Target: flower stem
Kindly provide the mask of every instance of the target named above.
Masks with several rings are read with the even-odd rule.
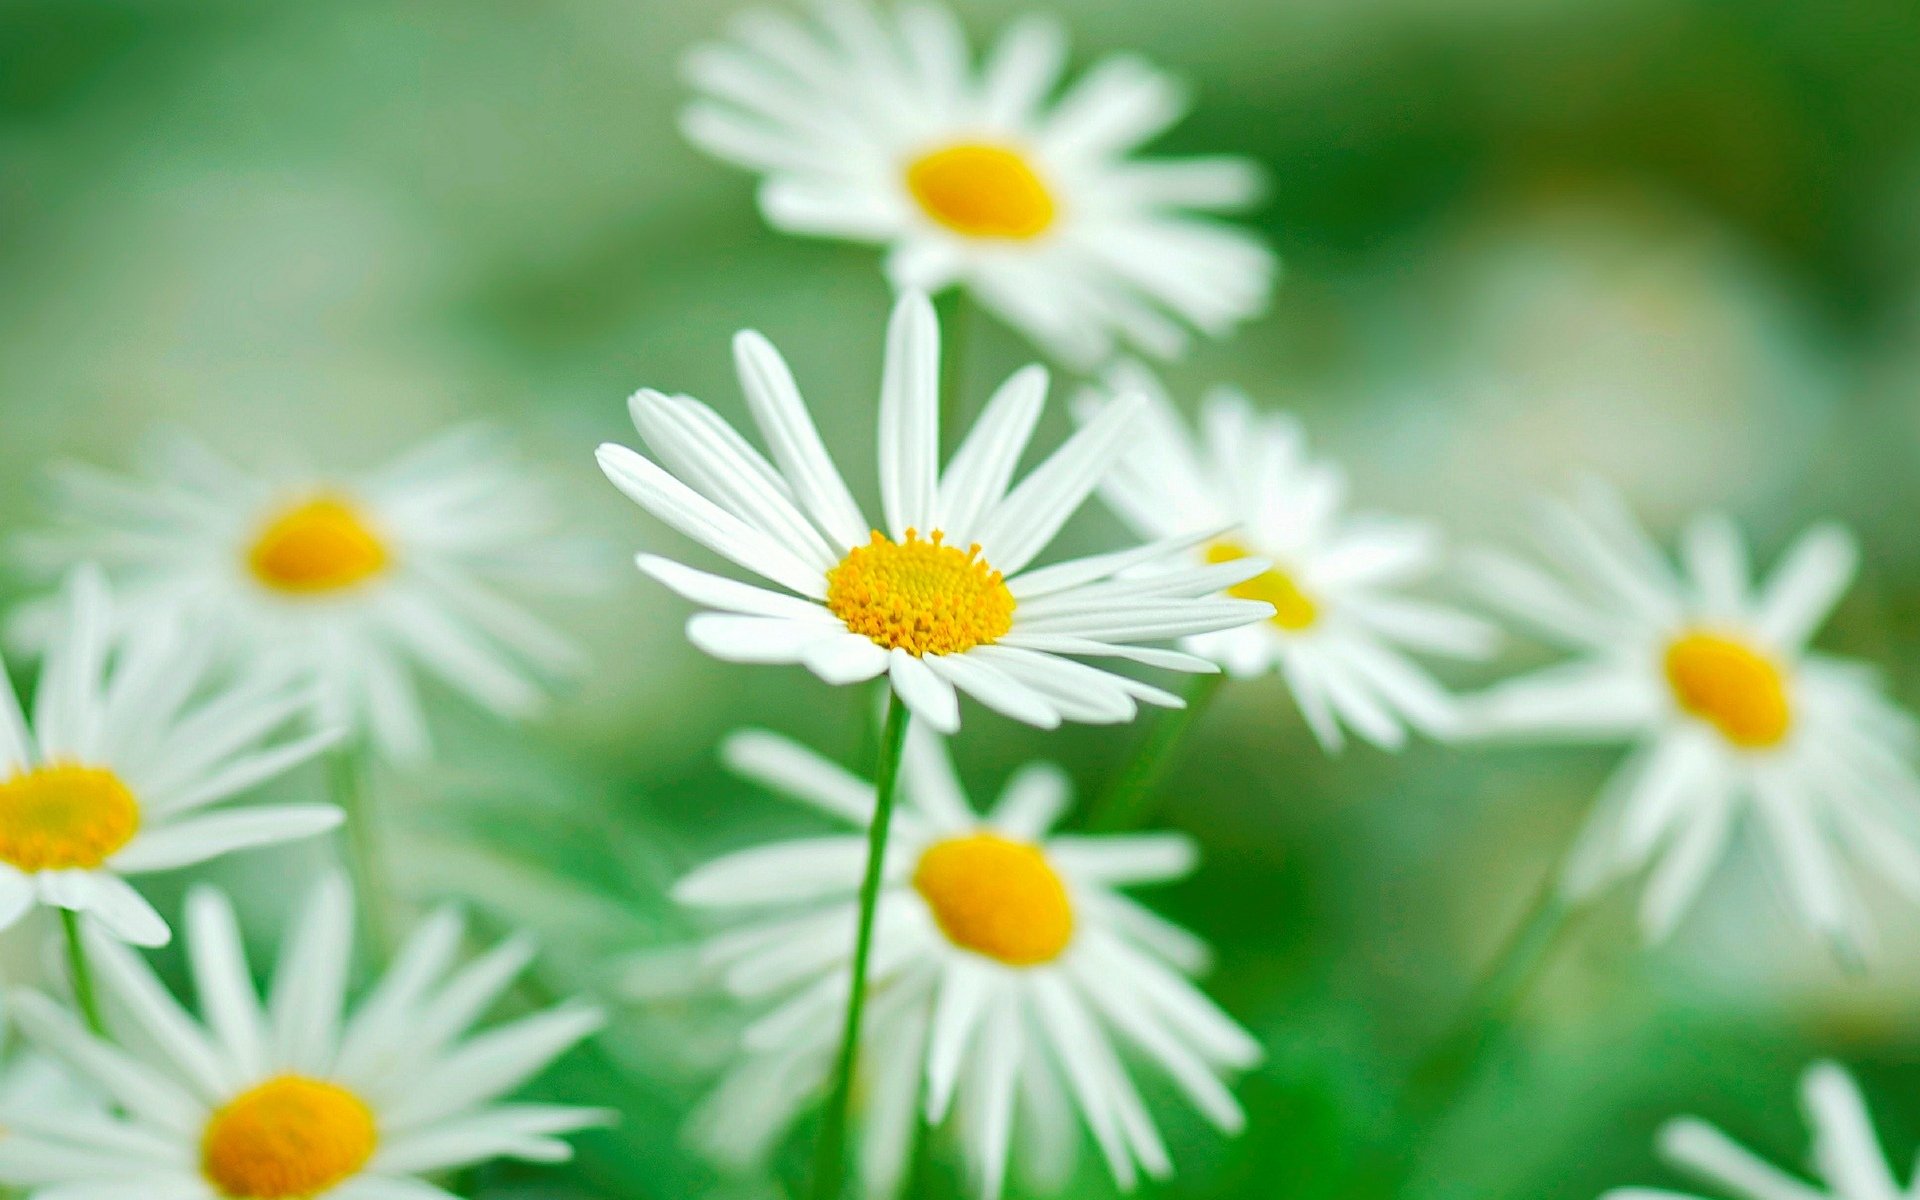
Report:
[[[1184,708],[1162,710],[1127,768],[1092,808],[1087,825],[1092,831],[1112,833],[1140,828],[1152,817],[1160,784],[1172,766],[1185,735],[1218,694],[1226,676],[1221,673],[1195,675],[1188,689]]]
[[[874,927],[899,772],[909,720],[907,708],[896,695],[890,697],[875,777],[875,812],[869,830],[867,863],[861,890],[848,1005],[830,1091],[817,1146],[811,1195],[814,1200],[838,1200],[844,1188],[846,1143],[862,1022],[868,986],[867,972],[872,949]]]
[[[354,742],[336,749],[328,758],[329,783],[333,798],[345,815],[344,829],[347,845],[347,860],[358,902],[366,948],[373,961],[383,962],[393,949],[390,925],[390,902],[375,808],[367,782],[368,766],[363,748]]]
[[[958,445],[974,415],[964,396],[967,379],[967,352],[974,319],[974,307],[964,286],[955,284],[937,297],[936,307],[941,333],[941,353],[939,406],[941,429],[941,444],[945,453],[950,454]]]
[[[104,1039],[108,1036],[100,1008],[91,967],[81,934],[79,916],[73,910],[61,908],[59,914],[65,938],[67,958],[75,1001],[90,1031],[97,1037]]]

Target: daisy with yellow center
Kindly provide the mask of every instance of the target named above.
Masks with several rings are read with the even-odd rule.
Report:
[[[1251,161],[1224,157],[1170,161],[1137,158],[1135,151],[1181,118],[1187,103],[1181,87],[1133,55],[1099,63],[1055,101],[1066,53],[1064,35],[1051,21],[1031,18],[1012,24],[978,67],[951,11],[933,4],[871,7],[866,0],[833,0],[812,21],[770,10],[738,17],[730,40],[694,50],[686,67],[699,95],[683,116],[687,136],[708,152],[762,176],[759,202],[769,222],[785,232],[883,244],[888,275],[898,288],[937,292],[956,285],[1067,363],[1096,367],[1124,343],[1165,358],[1185,349],[1189,327],[1220,338],[1265,307],[1275,272],[1274,257],[1253,235],[1213,218],[1256,200],[1260,176]]]
[[[343,881],[330,877],[313,890],[285,942],[275,982],[264,1004],[255,989],[231,904],[218,891],[199,889],[188,901],[188,952],[205,1024],[177,1003],[143,960],[115,944],[92,941],[116,1041],[111,1044],[84,1031],[64,1010],[35,992],[11,996],[23,1032],[115,1107],[111,1113],[70,1100],[8,1111],[9,1136],[0,1139],[0,1183],[86,1195],[141,1195],[160,1200],[382,1200],[395,1196],[447,1196],[427,1180],[494,1158],[561,1161],[572,1153],[560,1136],[605,1121],[606,1113],[580,1108],[499,1102],[598,1026],[598,1014],[580,1005],[563,1005],[474,1036],[469,1028],[528,963],[528,947],[510,942],[462,969],[453,967],[464,932],[457,914],[441,911],[423,924],[363,1006],[349,1014],[344,995],[351,955],[351,900]]]
[[[1583,742],[1616,741],[1634,748],[1574,851],[1564,886],[1573,899],[1651,863],[1641,911],[1650,937],[1670,932],[1729,845],[1739,819],[1750,812],[1779,860],[1792,902],[1809,926],[1851,952],[1865,950],[1872,928],[1847,870],[1852,862],[1875,870],[1920,901],[1920,779],[1914,771],[1915,722],[1886,699],[1873,675],[1861,666],[1813,653],[1807,644],[1853,577],[1858,551],[1846,531],[1825,525],[1800,537],[1765,584],[1753,584],[1744,540],[1727,518],[1706,514],[1685,527],[1677,571],[1611,491],[1589,482],[1573,502],[1546,505],[1541,541],[1554,571],[1511,556],[1488,553],[1476,565],[1484,592],[1501,609],[1576,655],[1575,660],[1500,685],[1474,700],[1475,722],[1491,733],[1528,733]]]
[[[1055,767],[1037,763],[1017,773],[984,817],[965,798],[942,740],[923,731],[909,737],[899,813],[882,883],[873,958],[873,989],[860,1062],[860,1159],[868,1196],[898,1195],[916,1124],[954,1122],[982,1198],[998,1197],[1014,1159],[1043,1195],[1056,1190],[1084,1124],[1120,1185],[1170,1173],[1170,1157],[1118,1048],[1125,1044],[1224,1131],[1238,1131],[1243,1113],[1222,1080],[1259,1059],[1258,1045],[1187,980],[1206,962],[1203,946],[1117,890],[1179,878],[1194,868],[1195,850],[1179,835],[1067,836],[1051,832],[1069,802],[1067,781]],[[720,858],[685,877],[674,893],[686,906],[745,919],[708,943],[701,957],[709,979],[763,1011],[745,1033],[742,1061],[695,1118],[695,1136],[722,1158],[737,1159],[772,1147],[818,1092],[831,1067],[864,858],[864,838],[852,834],[767,845]],[[737,772],[859,829],[873,817],[875,788],[789,740],[748,731],[730,739],[725,753]]]

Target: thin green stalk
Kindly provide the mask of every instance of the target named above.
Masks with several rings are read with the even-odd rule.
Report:
[[[875,918],[894,806],[897,782],[909,721],[906,707],[896,695],[890,697],[875,778],[875,812],[869,829],[867,865],[860,893],[860,906],[847,1009],[828,1100],[817,1145],[811,1197],[815,1200],[838,1200],[844,1188],[847,1132],[866,997]]]
[[[366,948],[371,959],[383,963],[394,948],[391,926],[392,912],[377,815],[367,780],[368,766],[363,748],[350,742],[328,756],[329,784],[334,799],[345,815],[344,828],[348,866],[355,888]]]
[[[1152,816],[1162,782],[1174,763],[1185,736],[1219,692],[1226,676],[1221,673],[1196,675],[1188,689],[1184,708],[1162,710],[1128,767],[1092,808],[1087,824],[1092,831],[1112,833],[1141,828]]]
[[[99,1004],[91,965],[82,939],[78,914],[69,909],[61,908],[59,914],[65,938],[67,958],[75,1000],[90,1031],[96,1036],[104,1039],[108,1036]]]
[[[964,286],[956,285],[939,295],[935,302],[941,333],[940,400],[941,444],[949,455],[964,435],[974,414],[964,395],[968,380],[968,349],[974,318],[974,306]]]

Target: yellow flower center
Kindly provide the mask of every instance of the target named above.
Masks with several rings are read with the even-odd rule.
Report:
[[[138,802],[123,782],[110,770],[71,764],[48,764],[0,781],[0,860],[23,872],[69,869],[96,869],[131,840],[141,826]]]
[[[945,544],[940,530],[926,541],[910,528],[903,542],[894,543],[875,530],[868,544],[855,547],[828,575],[827,607],[853,631],[888,649],[901,648],[915,655],[959,653],[996,640],[1011,629],[1015,602],[1000,573],[982,560],[978,544],[965,551]]]
[[[381,573],[389,566],[391,556],[386,545],[352,504],[337,496],[321,495],[303,501],[278,513],[262,528],[247,554],[247,563],[254,577],[268,589],[292,596],[311,597],[347,590]]]
[[[1004,146],[985,143],[961,143],[929,152],[911,162],[905,171],[908,190],[929,218],[955,232],[976,239],[1032,240],[1047,232],[1055,221],[1058,206],[1046,184],[1022,154]]]
[[[1228,589],[1228,594],[1237,598],[1271,603],[1275,610],[1270,622],[1288,632],[1302,632],[1315,625],[1320,615],[1319,605],[1300,588],[1291,575],[1275,567]],[[1212,542],[1206,549],[1207,562],[1216,564],[1257,556],[1245,546],[1228,538]]]
[[[370,1160],[379,1142],[375,1118],[363,1100],[337,1085],[296,1075],[273,1078],[234,1098],[209,1118],[201,1140],[201,1172],[221,1195],[238,1200],[304,1200],[334,1187],[358,1173]]]
[[[1037,847],[987,832],[937,842],[923,852],[913,877],[913,885],[928,904],[940,929],[953,944],[1011,966],[1034,966],[1053,961],[1069,946],[1074,928],[1073,910],[1064,884]]]
[[[1791,710],[1783,671],[1770,657],[1737,640],[1706,632],[1689,632],[1675,639],[1665,650],[1663,669],[1676,701],[1683,710],[1715,727],[1727,740],[1742,748],[1757,749],[1774,746],[1783,740],[1791,727]]]

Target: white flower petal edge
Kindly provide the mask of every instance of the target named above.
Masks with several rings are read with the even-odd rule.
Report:
[[[1272,615],[1267,603],[1216,595],[1266,568],[1257,558],[1212,565],[1188,563],[1189,542],[1171,542],[1027,570],[1105,474],[1149,400],[1134,394],[1122,397],[1018,482],[1012,478],[1045,396],[1045,372],[1029,367],[1004,386],[943,472],[938,466],[939,329],[929,300],[911,292],[897,303],[889,327],[878,427],[884,524],[867,524],[824,448],[785,363],[762,337],[744,332],[736,341],[737,363],[752,415],[772,453],[765,457],[711,410],[693,399],[643,390],[630,401],[635,423],[659,462],[617,444],[602,445],[597,460],[614,485],[663,522],[784,592],[728,579],[646,554],[639,568],[709,611],[691,618],[687,636],[703,651],[734,662],[802,664],[828,683],[858,682],[886,672],[895,691],[918,717],[945,733],[959,727],[958,692],[1033,726],[1130,720],[1141,702],[1178,706],[1178,697],[1074,658],[1127,658],[1177,670],[1212,670],[1207,660],[1140,648],[1140,642],[1215,633]],[[1150,584],[1121,576],[1147,567],[1158,568]]]

